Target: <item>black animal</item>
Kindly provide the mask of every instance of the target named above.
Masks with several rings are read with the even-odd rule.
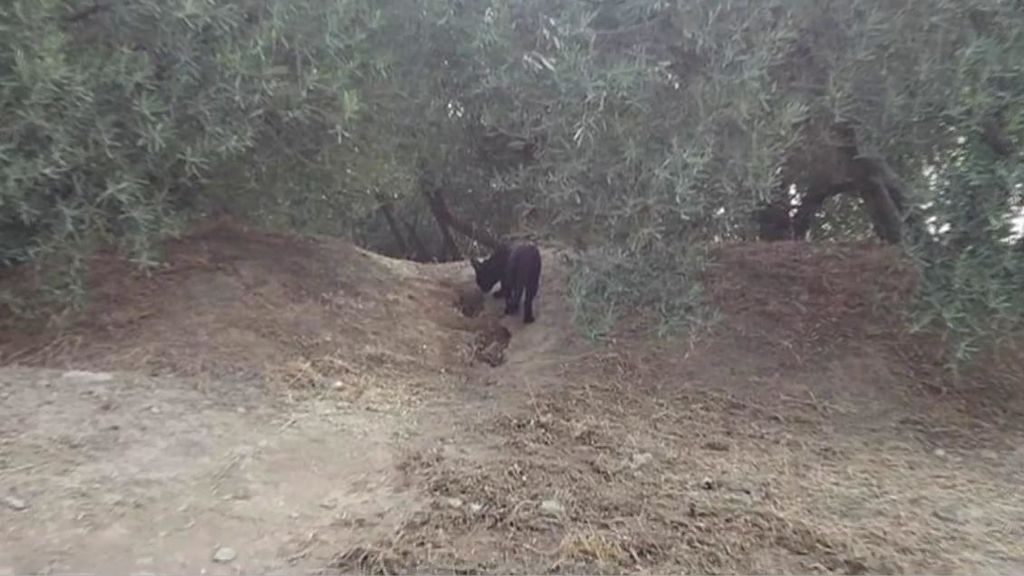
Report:
[[[498,247],[488,259],[481,261],[474,259],[470,260],[475,272],[477,285],[486,294],[500,281],[501,287],[495,294],[496,298],[505,298],[506,305],[505,312],[508,316],[517,314],[525,291],[524,313],[523,317],[524,323],[532,323],[535,319],[533,312],[533,301],[538,291],[541,271],[541,256],[538,248],[534,244],[525,243],[513,245],[505,244]]]

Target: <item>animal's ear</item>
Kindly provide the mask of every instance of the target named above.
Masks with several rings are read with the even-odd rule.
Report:
[[[478,271],[480,268],[482,264],[481,262],[474,258],[470,258],[470,262],[473,268]]]

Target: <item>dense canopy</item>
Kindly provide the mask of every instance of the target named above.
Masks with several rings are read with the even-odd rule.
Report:
[[[452,259],[513,234],[556,238],[582,250],[572,283],[580,326],[599,336],[624,306],[650,310],[652,325],[664,329],[702,316],[697,272],[711,244],[736,240],[876,241],[904,244],[923,272],[916,321],[949,330],[955,358],[965,357],[984,340],[1019,329],[1024,313],[1024,250],[1018,226],[1023,207],[1021,148],[1024,131],[1024,8],[1015,0],[515,0],[9,0],[0,7],[0,263],[37,265],[54,299],[77,302],[88,254],[110,243],[144,267],[159,262],[159,240],[190,221],[226,213],[274,228],[349,236],[372,250],[420,260]]]

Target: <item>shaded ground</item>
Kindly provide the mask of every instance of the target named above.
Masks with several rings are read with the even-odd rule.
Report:
[[[1022,402],[1011,386],[1020,367],[1004,359],[982,377],[954,385],[941,379],[926,343],[903,337],[892,309],[908,288],[891,269],[899,259],[871,247],[818,248],[786,243],[725,248],[708,282],[724,316],[712,333],[692,342],[651,342],[622,333],[610,347],[580,343],[570,328],[560,256],[548,251],[536,325],[501,317],[499,302],[475,296],[468,266],[395,262],[328,239],[299,240],[216,226],[170,246],[169,268],[148,279],[135,278],[111,260],[98,266],[98,296],[84,319],[61,336],[8,329],[0,338],[0,448],[0,573],[45,571],[258,573],[330,568],[374,572],[457,572],[918,573],[1009,574],[1024,571]],[[228,563],[213,562],[215,550],[227,546],[236,554]]]

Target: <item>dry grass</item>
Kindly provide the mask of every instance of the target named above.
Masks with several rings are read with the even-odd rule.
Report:
[[[456,510],[442,504],[406,527],[396,549],[417,550],[428,533],[434,550],[444,550],[461,565],[488,572],[510,570],[507,558],[531,571],[620,573],[626,571],[689,573],[813,572],[866,573],[942,572],[969,573],[982,567],[1024,558],[1024,511],[1014,500],[1014,467],[998,458],[985,460],[970,452],[943,452],[941,457],[917,444],[910,430],[828,430],[829,413],[811,404],[758,406],[718,392],[690,389],[667,390],[656,382],[645,385],[608,375],[555,392],[519,415],[498,419],[486,431],[505,440],[496,454],[474,461],[453,460],[440,455],[411,457],[409,464],[441,503],[454,499],[466,504]],[[565,514],[552,518],[538,511],[540,503],[553,498],[565,507]]]

